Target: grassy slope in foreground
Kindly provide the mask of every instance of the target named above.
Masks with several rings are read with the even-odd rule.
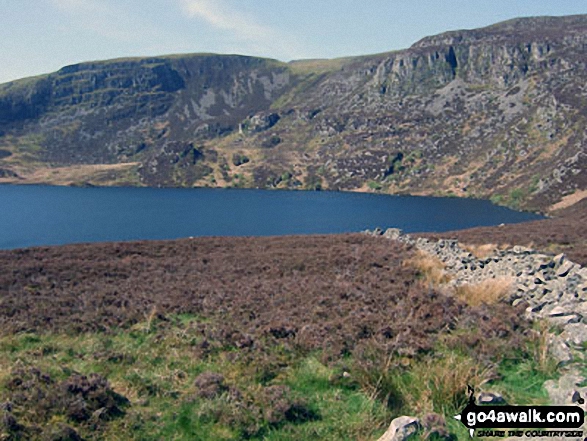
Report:
[[[38,438],[77,433],[87,439],[239,439],[376,439],[394,416],[411,413],[426,418],[427,430],[466,436],[465,430],[449,417],[464,405],[466,383],[501,391],[511,403],[545,402],[542,382],[556,374],[553,363],[543,356],[546,329],[532,331],[517,310],[504,303],[472,307],[421,282],[424,274],[409,263],[415,252],[399,244],[359,235],[270,238],[206,238],[176,241],[81,245],[0,252],[0,351],[0,395],[3,436]]]

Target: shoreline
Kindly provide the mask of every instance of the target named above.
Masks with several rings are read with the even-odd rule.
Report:
[[[426,232],[435,233],[467,229],[480,225],[498,226],[502,221],[508,224],[547,219],[527,212],[517,212],[499,208],[487,200],[413,195],[397,195],[335,191],[316,193],[298,193],[277,189],[279,195],[263,189],[197,188],[195,192],[187,192],[192,189],[178,187],[161,189],[166,191],[158,193],[159,188],[145,187],[143,191],[130,187],[93,187],[85,190],[44,184],[16,185],[4,184],[12,186],[1,193],[15,215],[7,219],[0,249],[14,249],[71,244],[171,240],[193,237],[274,237],[351,234],[379,226],[401,228],[410,233]],[[48,219],[60,219],[58,225],[69,225],[62,235],[55,227],[47,228],[34,219],[39,216]],[[234,216],[225,216],[226,210],[246,213],[247,225],[241,226]],[[14,228],[16,221],[35,229],[31,237]],[[460,219],[450,214],[459,211],[471,210],[472,216]],[[76,210],[62,219],[61,211]],[[193,212],[184,208],[189,206],[202,207]],[[294,215],[290,210],[305,212],[304,216]],[[31,220],[22,217],[18,212],[24,210]],[[221,227],[215,227],[216,219],[223,219]],[[157,210],[164,210],[166,214],[162,217],[157,215]],[[93,221],[94,213],[100,213],[99,221]],[[436,214],[432,216],[421,215],[427,211]],[[154,210],[152,202],[159,204]]]
[[[137,184],[126,184],[122,183],[104,184],[96,184],[88,182],[64,183],[59,183],[40,181],[22,181],[11,178],[0,178],[0,186],[32,186],[55,187],[86,188],[138,188],[161,189],[186,189],[251,190],[278,192],[318,192],[333,193],[366,194],[388,196],[421,197],[452,199],[477,200],[488,202],[497,207],[502,207],[519,212],[536,214],[549,218],[553,212],[570,207],[578,203],[587,198],[587,190],[577,192],[580,194],[578,198],[573,194],[566,196],[567,200],[562,200],[552,206],[550,210],[542,211],[530,210],[503,204],[497,204],[489,198],[476,197],[472,195],[465,196],[450,194],[444,195],[431,192],[401,193],[387,193],[376,191],[363,187],[345,190],[346,189],[319,189],[313,190],[301,188],[288,188],[221,186],[155,186],[145,185],[141,183]]]

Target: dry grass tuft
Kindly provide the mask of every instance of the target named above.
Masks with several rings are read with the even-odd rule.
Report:
[[[552,356],[550,351],[551,347],[554,343],[554,335],[550,331],[550,327],[547,321],[544,320],[537,323],[536,328],[531,336],[534,341],[534,359],[536,363],[536,370],[541,373],[547,375],[551,375],[555,373],[557,369],[558,363]]]
[[[436,257],[426,252],[419,250],[414,257],[407,259],[403,262],[404,266],[409,266],[416,269],[422,279],[422,281],[429,285],[437,287],[450,281],[451,277],[445,269],[444,263]]]
[[[463,407],[467,400],[467,385],[472,385],[477,389],[494,376],[490,367],[484,366],[471,358],[450,353],[440,358],[434,357],[413,365],[408,375],[399,385],[399,392],[403,399],[406,408],[421,414],[436,412],[449,414]]]
[[[513,283],[513,278],[509,277],[501,277],[503,278],[487,279],[477,284],[468,284],[459,286],[455,288],[455,293],[456,297],[470,306],[479,306],[483,304],[492,305],[497,303],[509,294]]]
[[[498,245],[491,243],[486,244],[459,244],[462,248],[472,254],[479,259],[484,259],[496,253],[498,249]]]

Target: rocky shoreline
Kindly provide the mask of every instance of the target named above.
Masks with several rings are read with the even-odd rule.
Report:
[[[543,320],[559,329],[560,333],[550,333],[548,347],[551,356],[557,361],[562,374],[558,381],[550,380],[543,384],[552,404],[576,404],[579,397],[587,397],[587,387],[580,387],[586,380],[577,367],[585,361],[584,352],[587,345],[587,268],[568,259],[565,254],[549,255],[527,247],[517,246],[502,250],[495,250],[489,255],[478,257],[464,248],[457,240],[441,239],[436,240],[420,237],[413,237],[395,228],[384,230],[378,228],[372,231],[366,229],[365,234],[401,242],[412,246],[440,260],[450,278],[446,285],[448,289],[466,285],[475,285],[491,279],[506,278],[512,281],[507,301],[515,307],[523,302],[528,305],[525,311],[526,318],[532,321]],[[416,431],[417,419],[410,417],[400,417],[392,422],[388,431],[380,440],[397,440],[406,439]],[[409,427],[403,427],[401,418],[408,419]]]

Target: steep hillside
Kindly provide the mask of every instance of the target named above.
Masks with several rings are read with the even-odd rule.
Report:
[[[288,63],[241,56],[193,55],[88,63],[67,67],[55,74],[0,85],[0,180],[15,182],[38,182],[193,186],[191,185],[360,190],[481,197],[523,208],[545,210],[568,195],[587,190],[587,140],[587,16],[516,19],[481,29],[450,32],[421,40],[405,51],[334,60],[311,60]]]
[[[142,59],[127,59],[87,63],[65,67],[54,74],[0,85],[0,124],[2,149],[13,154],[4,158],[5,176],[25,175],[49,164],[65,174],[80,168],[72,166],[125,163],[135,167],[130,170],[111,167],[83,168],[72,179],[84,181],[87,173],[98,170],[114,181],[127,178],[131,183],[153,185],[190,185],[212,171],[207,164],[217,162],[218,156],[211,148],[204,153],[196,142],[221,138],[232,131],[248,116],[267,109],[283,89],[290,84],[290,73],[286,66],[274,61],[242,56],[189,55]],[[52,179],[41,173],[39,180]]]

